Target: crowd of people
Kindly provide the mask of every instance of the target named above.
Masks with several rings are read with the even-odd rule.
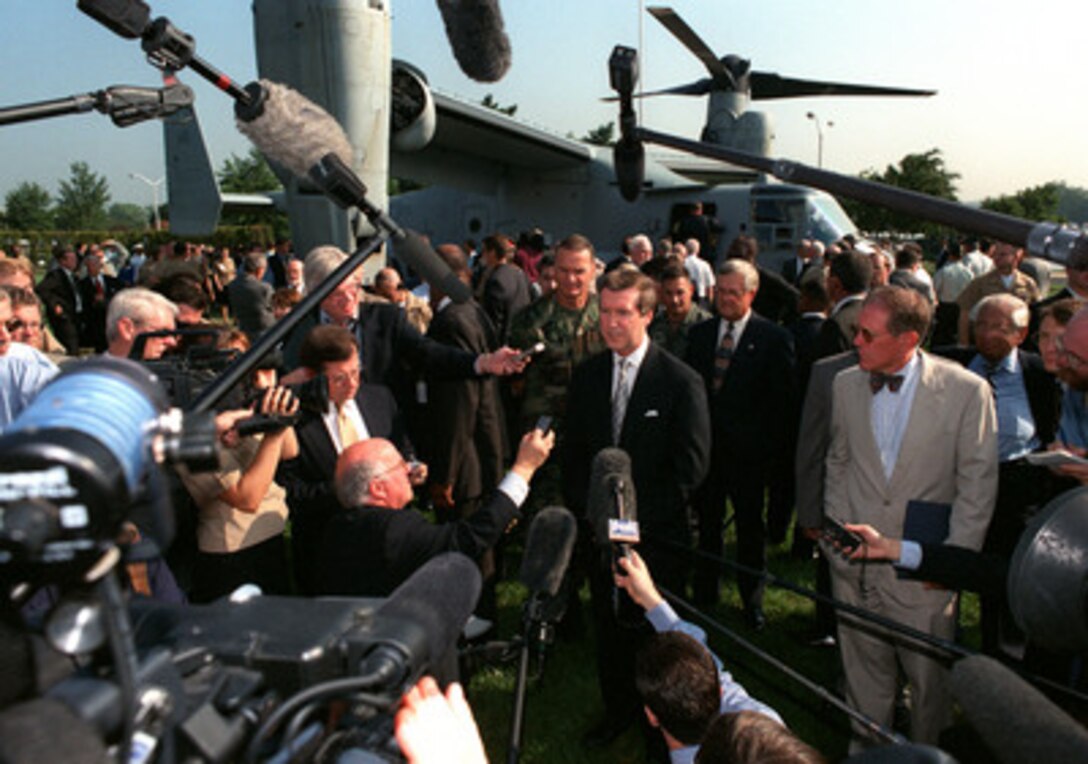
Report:
[[[1015,245],[947,240],[931,278],[918,244],[803,241],[779,270],[761,264],[756,239],[742,235],[720,248],[693,235],[657,242],[633,232],[611,264],[600,261],[592,241],[575,234],[551,245],[540,231],[435,247],[439,256],[475,297],[458,305],[435,284],[409,289],[414,275],[391,259],[367,287],[360,272],[347,277],[294,330],[216,418],[222,458],[214,473],[180,473],[174,499],[184,532],[168,555],[175,587],[193,602],[211,601],[249,582],[270,593],[386,596],[426,560],[447,550],[475,558],[492,583],[503,575],[501,547],[510,530],[547,505],[564,505],[586,522],[563,594],[571,601],[564,633],[583,634],[577,589],[588,579],[604,716],[586,732],[585,745],[603,747],[640,722],[652,751],[668,749],[672,761],[691,761],[702,740],[716,750],[743,736],[782,742],[800,762],[820,757],[790,735],[776,711],[746,695],[699,642],[655,639],[656,632],[691,632],[660,597],[652,581],[707,608],[720,602],[724,528],[734,523],[743,619],[754,633],[768,628],[762,599],[768,544],[782,544],[793,526],[792,552],[817,564],[817,581],[836,598],[949,640],[956,634],[956,591],[918,578],[918,544],[944,544],[1009,557],[1028,519],[1056,494],[1088,479],[1088,467],[1075,463],[1052,469],[1033,466],[1027,456],[1052,447],[1088,455],[1088,273],[1088,251],[1074,250],[1063,290],[1046,297]],[[203,329],[223,352],[243,352],[348,257],[329,245],[297,257],[287,240],[241,253],[177,241],[150,255],[112,241],[56,248],[42,278],[24,250],[0,257],[0,428],[9,424],[62,365],[89,354],[156,360],[192,344],[178,329]],[[847,699],[853,707],[890,729],[904,682],[910,689],[910,739],[933,745],[951,717],[943,666],[928,654],[856,620],[819,608],[813,639],[840,650]],[[598,551],[589,522],[593,457],[610,446],[630,455],[642,538],[639,553],[614,568],[610,554]],[[1069,662],[1025,644],[1002,598],[987,597],[983,607],[983,649],[1073,683]],[[818,543],[827,516],[865,529],[866,538],[906,539],[892,554],[843,556]],[[257,412],[294,423],[240,437],[236,424]],[[692,717],[690,707],[700,675],[716,704]],[[859,750],[875,742],[859,724],[851,747]],[[479,613],[494,616],[494,594],[486,589]]]

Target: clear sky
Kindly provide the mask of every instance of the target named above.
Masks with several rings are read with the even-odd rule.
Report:
[[[752,60],[754,69],[803,78],[937,89],[933,98],[810,98],[763,102],[755,106],[771,114],[777,134],[773,155],[815,164],[817,137],[808,110],[835,125],[825,129],[824,165],[848,174],[897,162],[906,154],[940,148],[950,169],[960,174],[959,197],[971,201],[1058,179],[1088,188],[1088,103],[1079,89],[1088,58],[1082,35],[1088,24],[1088,4],[1069,0],[914,0],[908,4],[865,0],[759,0],[674,0],[673,6],[719,56],[734,52]],[[482,86],[461,75],[446,40],[434,0],[392,0],[394,55],[420,67],[439,90],[477,102],[488,92],[501,104],[518,104],[518,117],[561,134],[581,134],[616,117],[615,108],[598,100],[609,93],[606,62],[614,44],[639,44],[639,2],[627,0],[501,0],[514,63],[502,82]],[[13,105],[89,92],[114,84],[158,85],[158,73],[145,63],[137,42],[121,39],[77,10],[75,0],[3,0],[0,22],[0,106]],[[88,113],[0,128],[0,196],[24,180],[37,181],[54,193],[72,161],[83,160],[108,178],[114,200],[150,203],[150,188],[128,176],[135,171],[155,180],[163,175],[161,128],[156,122],[118,129],[103,115]],[[249,0],[149,0],[154,15],[164,15],[196,38],[199,54],[243,84],[256,76]],[[645,89],[666,87],[703,77],[704,67],[648,14],[644,14],[641,65]],[[230,100],[189,71],[181,77],[197,91],[197,106],[216,168],[232,153],[245,154],[249,144],[233,127]],[[646,126],[697,138],[706,110],[701,98],[661,97],[647,101],[643,114]]]

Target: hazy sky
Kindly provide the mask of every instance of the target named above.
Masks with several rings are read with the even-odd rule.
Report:
[[[733,52],[751,59],[755,69],[803,78],[936,89],[933,98],[804,98],[756,104],[773,117],[777,137],[773,155],[816,164],[816,125],[804,115],[814,110],[825,123],[824,165],[848,174],[897,162],[906,154],[940,148],[950,169],[960,174],[960,199],[973,200],[1055,180],[1088,187],[1088,104],[1076,88],[1088,61],[1082,39],[1088,16],[1088,3],[1053,0],[1011,3],[1006,0],[915,0],[909,3],[833,0],[818,3],[795,0],[677,0],[671,4],[719,56]],[[606,61],[614,44],[639,44],[639,3],[634,0],[503,0],[502,5],[514,63],[502,82],[483,86],[462,76],[451,54],[434,0],[392,0],[394,54],[420,67],[439,90],[477,102],[489,92],[502,104],[518,104],[518,117],[556,132],[581,134],[616,117],[615,107],[598,100],[609,93]],[[0,28],[0,106],[14,105],[90,92],[113,84],[158,85],[158,73],[145,63],[137,42],[121,39],[77,10],[75,0],[3,0]],[[88,113],[0,128],[0,196],[24,180],[37,181],[53,192],[73,161],[84,160],[108,178],[114,200],[150,203],[150,188],[128,177],[133,171],[155,179],[163,176],[161,128],[156,122],[118,129],[103,115]],[[196,38],[199,54],[243,84],[256,76],[249,0],[149,0],[154,15],[164,15]],[[703,66],[648,14],[644,14],[641,65],[645,89],[668,87],[705,76]],[[197,106],[216,168],[232,153],[245,154],[249,143],[233,127],[230,100],[189,71],[181,77],[197,91]],[[698,98],[661,97],[645,102],[644,121],[647,126],[696,138],[704,120],[705,104]]]

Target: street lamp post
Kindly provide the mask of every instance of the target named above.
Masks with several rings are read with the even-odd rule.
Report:
[[[154,181],[139,173],[130,172],[129,177],[133,179],[141,181],[151,187],[153,199],[153,215],[156,231],[161,230],[161,220],[159,210],[159,187],[165,180],[165,176]]]
[[[822,168],[823,144],[824,139],[823,128],[823,124],[828,128],[834,127],[834,122],[830,120],[822,124],[818,116],[814,112],[810,111],[806,113],[806,117],[814,121],[816,127],[818,139],[818,167]]]

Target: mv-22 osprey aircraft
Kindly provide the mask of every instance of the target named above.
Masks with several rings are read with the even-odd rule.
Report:
[[[559,236],[576,230],[590,237],[604,254],[617,251],[624,236],[637,231],[663,237],[696,200],[724,226],[719,249],[741,231],[757,236],[765,253],[790,251],[802,236],[831,241],[855,228],[833,197],[811,188],[768,182],[762,174],[719,162],[680,155],[648,158],[640,203],[628,204],[619,199],[611,151],[530,126],[497,111],[432,92],[422,71],[391,57],[389,6],[372,0],[256,0],[253,4],[258,67],[262,77],[286,83],[325,107],[338,119],[356,148],[357,172],[370,188],[372,202],[384,207],[388,175],[413,180],[427,187],[392,198],[390,212],[401,225],[418,230],[437,242],[481,238],[499,229],[512,234],[536,227]],[[749,61],[734,55],[719,58],[672,9],[655,6],[647,10],[707,67],[709,78],[643,95],[706,96],[707,116],[701,139],[763,155],[769,154],[773,133],[768,115],[748,110],[751,100],[830,95],[927,96],[933,91],[800,80],[752,70]],[[171,117],[165,129],[172,230],[200,235],[213,229],[222,203],[273,203],[286,205],[297,252],[328,241],[348,249],[365,225],[275,166],[286,192],[262,198],[219,195],[194,114]],[[455,54],[458,50],[457,30],[446,20]],[[464,4],[496,8],[493,0]]]

